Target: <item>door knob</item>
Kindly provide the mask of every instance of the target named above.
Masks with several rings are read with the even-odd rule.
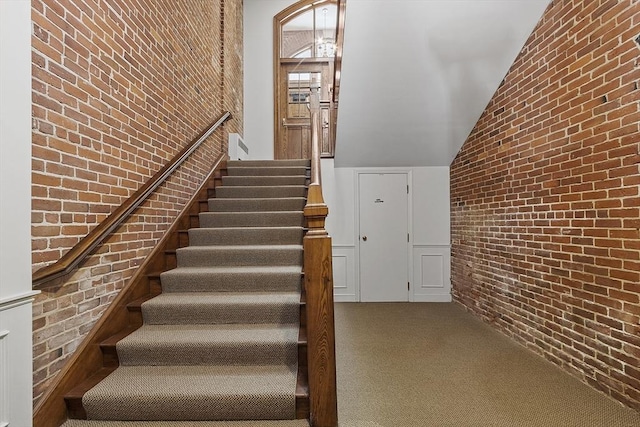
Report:
[[[363,241],[367,241],[367,236],[363,236],[362,239]]]

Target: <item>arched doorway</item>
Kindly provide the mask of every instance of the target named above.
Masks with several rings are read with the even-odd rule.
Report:
[[[338,0],[303,0],[285,9],[274,17],[274,107],[275,113],[274,158],[281,159],[310,158],[311,153],[310,134],[310,119],[308,107],[309,95],[312,87],[319,87],[322,129],[321,140],[321,152],[324,157],[332,157],[335,137],[335,116],[333,98],[333,85],[335,64]]]

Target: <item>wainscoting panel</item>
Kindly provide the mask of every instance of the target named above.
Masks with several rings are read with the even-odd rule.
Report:
[[[0,299],[0,427],[26,427],[31,425],[32,421],[32,307],[33,296],[38,292],[28,292],[21,295]]]
[[[0,427],[5,427],[9,425],[8,418],[9,409],[8,392],[9,388],[8,379],[8,349],[7,338],[10,333],[10,330],[0,330]]]
[[[413,270],[414,268],[412,292],[413,301],[426,302],[451,302],[450,255],[450,246],[413,245]]]
[[[351,302],[358,301],[355,284],[355,264],[354,262],[355,250],[354,246],[348,245],[334,245],[332,248],[333,255],[332,259],[333,267],[334,289],[334,300],[337,302]]]

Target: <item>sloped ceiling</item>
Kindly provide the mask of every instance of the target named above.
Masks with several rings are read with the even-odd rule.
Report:
[[[337,131],[335,165],[341,167],[401,166],[449,166],[542,15],[550,0],[348,0],[342,70]]]

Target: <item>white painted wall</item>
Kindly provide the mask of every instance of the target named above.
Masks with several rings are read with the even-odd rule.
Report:
[[[34,294],[31,289],[30,215],[31,211],[30,187],[31,155],[31,2],[27,0],[0,0],[0,7],[0,323],[0,426],[32,426],[32,318],[31,302]]]
[[[291,0],[243,0],[244,60],[244,142],[249,148],[249,159],[273,159],[274,155],[273,149],[274,133],[273,122],[274,118],[273,91],[274,86],[273,67],[273,19],[276,14],[295,2]]]
[[[392,166],[448,166],[456,155],[548,5],[550,0],[348,0],[345,29],[339,110],[337,127],[336,166],[345,167]]]

